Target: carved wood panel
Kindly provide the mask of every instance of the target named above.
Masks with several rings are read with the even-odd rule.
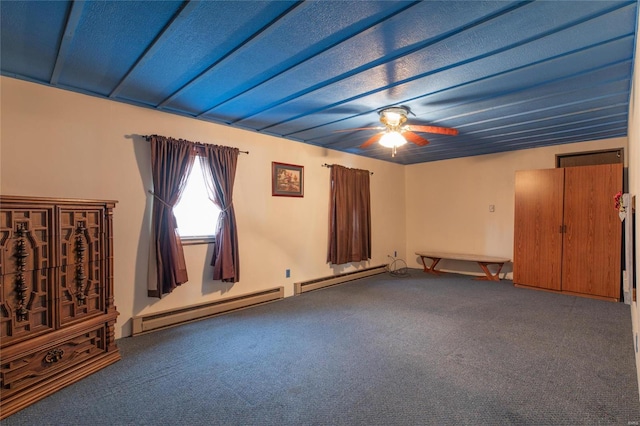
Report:
[[[60,219],[59,231],[60,239],[60,259],[61,265],[65,265],[78,264],[86,262],[94,262],[105,259],[106,256],[104,252],[103,241],[104,226],[103,221],[105,214],[104,209],[93,209],[89,210],[77,208],[72,210],[64,209],[60,209],[59,215]]]
[[[52,288],[53,278],[53,246],[51,238],[52,209],[3,209],[0,213],[0,336],[4,344],[33,336],[46,331],[54,326],[52,308],[54,296]]]
[[[59,284],[57,298],[60,324],[64,325],[91,315],[98,315],[105,311],[106,256],[103,236],[105,211],[101,209],[60,209],[59,215],[60,221],[60,255],[61,264],[58,279]]]
[[[60,322],[62,326],[79,319],[93,315],[98,315],[105,312],[105,284],[106,280],[105,261],[92,262],[74,265],[67,265],[59,267],[59,296],[57,300]],[[81,274],[82,283],[80,285],[78,274]]]

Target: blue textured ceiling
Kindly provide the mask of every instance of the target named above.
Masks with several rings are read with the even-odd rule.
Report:
[[[0,1],[0,66],[3,75],[281,137],[332,149],[403,164],[408,164],[606,138],[626,136],[637,16],[637,1],[421,1],[186,1]],[[427,146],[404,145],[393,158],[390,149],[375,144],[363,149],[358,146],[375,134],[375,130],[343,131],[354,128],[379,126],[378,110],[392,105],[410,108],[409,123],[457,128],[459,135],[420,134],[431,142]]]

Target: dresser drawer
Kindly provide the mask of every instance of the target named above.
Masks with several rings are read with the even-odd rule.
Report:
[[[84,364],[92,363],[92,360],[105,354],[107,347],[108,326],[103,323],[95,327],[58,341],[50,345],[28,351],[14,351],[16,348],[10,348],[9,352],[22,353],[14,358],[5,357],[6,351],[0,363],[0,389],[3,401],[17,393],[22,392],[43,382],[54,380],[58,376],[66,375],[66,372]]]

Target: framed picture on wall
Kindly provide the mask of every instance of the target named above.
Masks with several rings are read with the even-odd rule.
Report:
[[[272,162],[272,196],[304,197],[304,167],[297,165],[276,162]]]

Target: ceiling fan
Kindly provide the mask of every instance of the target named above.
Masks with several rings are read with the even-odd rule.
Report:
[[[359,148],[365,148],[379,141],[382,146],[388,147],[393,149],[392,157],[396,155],[396,148],[405,144],[409,141],[419,146],[425,146],[430,142],[415,132],[451,135],[458,135],[457,129],[436,126],[420,125],[412,125],[406,124],[408,115],[410,111],[407,107],[400,106],[387,108],[379,110],[380,120],[385,127],[369,127],[350,129],[344,131],[363,130],[369,130],[373,129],[382,131],[371,137],[362,144]]]

